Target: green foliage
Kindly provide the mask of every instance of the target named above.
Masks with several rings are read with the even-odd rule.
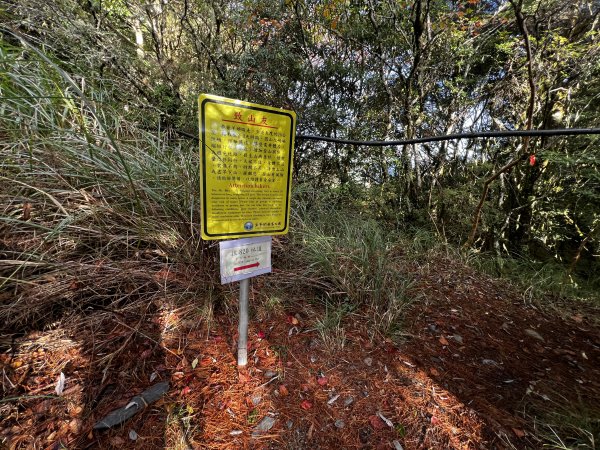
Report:
[[[332,353],[343,350],[346,343],[346,337],[343,325],[343,318],[352,312],[353,306],[348,303],[343,303],[335,305],[326,300],[325,315],[317,319],[315,327],[325,347]]]
[[[350,208],[342,206],[346,201],[342,193],[342,197],[321,195],[311,197],[310,201],[297,199],[299,204],[295,212],[294,221],[293,245],[297,252],[292,258],[303,262],[304,271],[303,276],[324,287],[328,305],[333,305],[334,311],[331,316],[323,319],[323,329],[332,320],[338,325],[343,315],[340,311],[346,311],[368,306],[367,310],[372,314],[369,318],[379,332],[392,336],[399,331],[399,322],[402,312],[411,301],[408,291],[411,281],[407,274],[402,270],[397,254],[399,244],[395,234],[383,229],[374,219],[360,216]]]
[[[360,139],[391,139],[524,126],[529,86],[524,38],[515,22],[514,8],[494,2],[387,2],[351,3],[336,1],[316,6],[301,2],[129,2],[92,2],[23,0],[3,8],[2,85],[1,121],[5,130],[2,175],[18,184],[7,192],[61,206],[59,222],[34,224],[53,231],[46,238],[50,243],[80,220],[92,220],[106,228],[119,227],[116,218],[127,213],[128,226],[120,228],[137,247],[157,245],[172,258],[192,259],[201,246],[194,227],[197,214],[197,160],[193,142],[182,143],[176,129],[193,133],[196,126],[196,97],[202,91],[294,109],[299,115],[299,132]],[[518,154],[521,140],[493,139],[378,148],[298,141],[294,164],[296,181],[331,194],[335,206],[347,212],[348,219],[329,224],[314,218],[308,208],[299,214],[313,232],[311,260],[346,292],[344,269],[354,268],[366,284],[352,301],[386,303],[379,292],[388,280],[366,275],[388,262],[388,231],[408,233],[415,247],[430,248],[432,237],[450,246],[462,244],[470,232],[474,210],[479,201],[483,182]],[[490,185],[474,246],[504,260],[511,258],[561,264],[575,281],[567,284],[577,291],[599,278],[600,177],[597,139],[589,136],[531,139],[530,152],[536,154],[537,165],[520,164]],[[598,126],[600,53],[596,3],[588,8],[570,8],[564,0],[522,3],[529,33],[536,90],[533,122],[537,128]],[[96,197],[115,214],[99,214],[95,208],[74,214],[64,204],[68,188]],[[351,252],[344,262],[328,256],[347,248]],[[13,207],[9,223],[18,224]],[[34,43],[38,53],[17,36]]]
[[[171,147],[174,129],[194,131],[197,94],[207,92],[294,109],[299,114],[299,132],[360,139],[388,139],[490,129],[523,128],[529,88],[523,41],[511,7],[493,2],[442,3],[402,2],[350,3],[337,1],[315,6],[301,2],[216,2],[92,2],[23,0],[3,13],[12,27],[32,36],[87,95],[108,103],[139,130],[159,130],[163,148]],[[448,243],[462,244],[470,231],[473,211],[478,202],[483,181],[518,154],[519,140],[515,139],[440,143],[400,148],[373,148],[300,142],[294,163],[298,181],[310,181],[316,188],[352,189],[358,210],[367,210],[374,219],[401,229],[431,227]],[[532,139],[531,152],[536,152],[540,164],[532,168],[523,163],[491,186],[475,244],[481,250],[518,256],[526,253],[532,241],[543,241],[557,261],[570,265],[581,243],[586,242],[576,268],[592,275],[597,272],[598,226],[598,152],[593,137]],[[597,5],[571,9],[564,0],[523,3],[531,42],[536,89],[534,126],[538,127],[597,126],[600,47],[596,27]],[[56,107],[77,112],[67,100],[54,102]],[[109,130],[124,126],[102,118]],[[89,119],[78,119],[85,129]]]
[[[4,129],[13,134],[13,146],[4,149],[11,163],[2,165],[18,182],[35,179],[38,185],[48,185],[55,189],[60,188],[93,191],[94,197],[110,199],[111,206],[144,218],[156,216],[167,220],[189,222],[191,207],[198,190],[198,167],[196,155],[173,146],[166,147],[161,137],[144,131],[124,121],[124,117],[114,107],[94,100],[103,94],[90,85],[88,93],[74,92],[75,80],[67,75],[65,80],[57,75],[57,66],[50,62],[36,60],[36,55],[29,54],[29,62],[22,64],[22,52],[5,47],[1,52],[3,66],[8,70],[0,88],[3,96],[12,98],[3,105],[4,113],[2,117]],[[188,239],[187,231],[182,227],[183,238]]]
[[[590,406],[582,400],[575,404],[553,402],[551,411],[543,412],[536,414],[535,420],[537,430],[544,439],[546,448],[565,450],[575,449],[588,450],[596,449],[598,441],[600,438],[600,416],[596,406]]]
[[[598,285],[597,278],[587,279],[569,271],[568,267],[552,260],[543,262],[525,258],[513,258],[504,256],[472,253],[467,259],[471,265],[495,277],[510,280],[521,288],[523,293],[523,299],[525,303],[535,303],[544,307],[552,304],[557,300],[566,299],[577,299],[581,301],[589,301],[596,305],[600,305],[600,285]]]

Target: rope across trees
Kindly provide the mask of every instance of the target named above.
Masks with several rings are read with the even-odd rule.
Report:
[[[600,135],[600,128],[567,128],[565,129],[541,129],[490,131],[467,133],[462,133],[416,138],[411,139],[382,141],[376,140],[369,141],[361,140],[344,139],[325,136],[302,134],[297,134],[296,139],[302,141],[317,141],[335,143],[347,145],[379,147],[400,146],[453,140],[513,137],[524,137],[528,145],[528,137],[547,136]],[[484,190],[474,216],[472,229],[469,237],[463,247],[468,248],[473,244],[480,217],[482,207],[490,185],[494,181],[503,173],[511,169],[520,161],[527,157],[527,145],[525,145],[520,154],[485,180]],[[174,130],[179,135],[199,141],[198,137],[184,131]]]
[[[544,136],[600,135],[600,128],[568,128],[565,129],[514,130],[493,131],[466,133],[461,133],[417,138],[401,140],[389,140],[385,141],[375,140],[371,141],[346,139],[315,135],[303,134],[297,134],[295,139],[305,141],[316,141],[329,142],[349,145],[368,146],[376,147],[397,146],[462,139],[487,138],[518,137],[529,136],[533,137]],[[178,134],[184,137],[198,141],[199,137],[181,130],[173,130]]]
[[[510,130],[452,134],[417,138],[401,140],[379,141],[368,141],[344,139],[323,136],[298,134],[295,138],[300,140],[329,142],[352,145],[381,147],[388,146],[399,146],[424,143],[463,139],[484,138],[515,137],[532,136],[530,137],[543,136],[582,135],[596,135],[600,134],[600,128],[572,128],[568,129],[552,129],[530,130]]]

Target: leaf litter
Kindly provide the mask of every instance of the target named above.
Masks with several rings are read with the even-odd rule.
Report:
[[[92,312],[94,323],[81,321],[76,339],[62,328],[32,333],[17,340],[18,350],[2,353],[0,363],[8,381],[3,381],[5,396],[19,398],[0,405],[5,420],[0,426],[0,437],[15,448],[56,445],[77,447],[109,445],[127,447],[143,442],[144,448],[170,448],[178,439],[189,442],[189,446],[212,449],[249,448],[251,439],[264,448],[454,448],[458,449],[506,447],[506,439],[516,449],[540,447],[532,418],[523,407],[523,399],[529,389],[527,408],[532,415],[547,412],[553,393],[560,392],[566,402],[600,398],[599,329],[582,314],[563,319],[524,305],[511,287],[444,260],[414,270],[418,279],[410,295],[427,298],[407,312],[403,342],[374,344],[370,330],[358,311],[345,321],[346,346],[332,354],[324,345],[310,345],[320,338],[310,323],[324,312],[317,305],[308,303],[251,325],[249,347],[250,363],[245,370],[237,370],[235,352],[236,316],[217,314],[208,328],[198,327],[198,319],[185,321],[195,305],[165,314],[160,308],[150,309],[143,322],[133,313],[115,320],[104,312]],[[156,380],[170,381],[170,389],[164,397],[129,420],[127,427],[90,432],[92,425],[114,409],[126,407],[131,398],[141,394]],[[61,399],[53,398],[58,385],[55,373],[63,373],[69,384],[63,387]],[[263,374],[270,370],[280,375],[279,383],[266,385]],[[110,362],[105,373],[98,361]],[[132,440],[128,430],[135,430],[137,440]],[[255,294],[265,288],[257,281]],[[260,329],[270,330],[264,338]],[[446,267],[443,273],[433,267]],[[290,327],[299,331],[289,335]]]

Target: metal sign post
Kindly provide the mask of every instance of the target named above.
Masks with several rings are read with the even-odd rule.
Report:
[[[249,320],[248,308],[250,278],[271,271],[271,258],[272,236],[262,236],[264,237],[247,238],[220,242],[220,258],[221,280],[223,284],[240,280],[239,289],[239,313],[238,336],[238,351],[237,358],[239,367],[245,367],[247,363],[248,326]]]
[[[240,281],[239,286],[239,311],[238,340],[238,352],[237,359],[239,367],[245,367],[247,363],[247,346],[248,324],[248,308],[249,286],[249,278]]]

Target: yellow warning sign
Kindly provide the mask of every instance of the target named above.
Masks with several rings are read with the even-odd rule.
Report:
[[[203,239],[208,240],[267,235],[279,235],[288,233],[292,168],[296,120],[296,114],[291,111],[205,94],[199,96],[201,213],[201,234]]]

